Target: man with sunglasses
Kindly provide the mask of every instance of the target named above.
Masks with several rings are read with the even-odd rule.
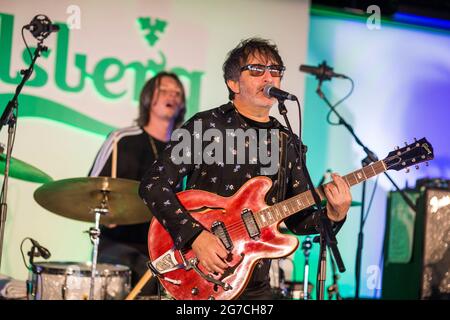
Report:
[[[153,214],[167,230],[173,239],[176,249],[192,248],[198,259],[201,266],[210,273],[222,274],[228,268],[227,259],[228,253],[222,241],[203,227],[199,222],[192,218],[176,197],[174,187],[182,178],[186,177],[186,189],[197,189],[204,190],[226,197],[233,195],[245,182],[254,177],[264,175],[261,161],[246,158],[246,163],[232,163],[216,162],[211,164],[185,161],[181,163],[171,151],[177,146],[172,135],[172,143],[142,179],[139,193]],[[267,139],[273,137],[270,133],[263,136],[260,130],[275,131],[280,135],[289,131],[274,118],[268,115],[276,100],[265,96],[263,90],[266,85],[272,85],[279,88],[285,68],[276,46],[264,39],[252,38],[243,41],[229,53],[223,67],[224,79],[228,89],[230,102],[214,109],[198,113],[181,127],[186,130],[194,137],[203,136],[198,130],[200,122],[203,129],[217,129],[220,134],[218,142],[236,129],[246,130],[255,129],[258,146],[264,144],[281,143],[279,139]],[[298,143],[298,136],[295,141],[288,139],[280,157],[286,160],[276,164],[283,169],[267,175],[273,182],[273,188],[267,193],[266,204],[271,205],[305,191],[307,187],[292,143]],[[337,228],[342,224],[350,207],[351,197],[348,185],[337,175],[333,175],[333,181],[325,189],[327,200],[327,214]],[[272,299],[269,274],[270,268],[270,260],[264,259],[258,263],[246,288],[239,299]],[[307,209],[284,220],[290,230],[297,234],[318,233],[319,216],[314,209]],[[195,158],[195,152],[189,152],[191,158]],[[224,145],[225,153],[231,147]],[[203,148],[209,144],[202,141]]]

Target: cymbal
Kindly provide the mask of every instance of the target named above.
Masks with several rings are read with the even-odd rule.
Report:
[[[72,219],[89,222],[95,222],[95,217],[94,208],[101,208],[102,200],[107,199],[107,206],[110,211],[100,216],[100,224],[121,224],[119,225],[141,223],[150,221],[152,216],[149,210],[140,198],[138,194],[139,181],[106,177],[84,177],[77,178],[65,179],[47,183],[38,188],[34,193],[35,200],[44,208],[56,214]]]
[[[53,181],[51,177],[44,172],[37,168],[20,160],[11,157],[9,176],[15,178],[27,181],[39,183],[45,183]],[[0,153],[0,170],[1,174],[4,174],[6,163],[6,155]]]

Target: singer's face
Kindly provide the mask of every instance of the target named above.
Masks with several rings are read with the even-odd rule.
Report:
[[[235,102],[246,106],[270,109],[277,99],[273,98],[267,98],[263,92],[264,87],[268,84],[272,85],[278,88],[280,87],[281,78],[272,76],[268,70],[266,69],[263,75],[259,76],[252,76],[248,70],[245,70],[240,73],[240,77],[238,81],[233,81],[229,82],[230,87],[235,93]],[[274,60],[257,54],[255,55],[251,55],[245,65],[252,64],[259,64],[267,66],[270,65],[274,65],[278,64]]]
[[[160,80],[159,86],[156,89],[153,98],[152,104],[150,110],[150,119],[172,120],[176,118],[180,111],[183,107],[182,90],[177,83],[173,78],[168,76],[163,76]]]

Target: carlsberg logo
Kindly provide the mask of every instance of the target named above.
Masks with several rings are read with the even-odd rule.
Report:
[[[75,53],[70,60],[74,62],[69,64],[70,31],[66,24],[58,23],[60,31],[50,36],[56,37],[56,46],[43,53],[37,61],[33,75],[26,85],[33,87],[44,87],[49,81],[53,81],[56,87],[65,92],[78,93],[85,89],[86,85],[92,86],[103,98],[112,99],[118,99],[128,96],[133,100],[137,102],[142,87],[147,79],[160,71],[169,70],[177,74],[187,86],[188,113],[193,114],[198,110],[201,84],[201,80],[204,72],[200,71],[189,71],[181,67],[168,68],[166,56],[160,50],[158,61],[153,60],[124,62],[111,56],[103,58],[99,61],[90,61],[88,55],[83,53]],[[13,29],[20,33],[20,27],[14,27],[14,16],[0,12],[0,81],[6,84],[15,85],[19,84],[22,78],[18,70],[11,70],[12,45]],[[47,59],[51,56],[54,57],[54,74],[52,75],[39,64],[40,59]],[[22,52],[23,65],[21,69],[31,62],[25,47]],[[67,74],[76,75],[76,81],[71,77],[70,85],[67,80]],[[130,26],[134,26],[136,22],[130,22]],[[117,83],[124,85],[118,88]],[[132,81],[129,81],[130,75],[132,75]],[[123,80],[127,75],[127,81]]]

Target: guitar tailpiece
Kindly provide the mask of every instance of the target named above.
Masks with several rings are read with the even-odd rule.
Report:
[[[181,281],[179,280],[175,280],[167,277],[162,274],[156,269],[151,261],[147,261],[147,266],[150,270],[154,276],[160,279],[164,279],[164,280],[176,285],[181,285]]]
[[[232,289],[232,286],[227,283],[223,282],[224,281],[217,280],[210,276],[204,273],[197,267],[198,261],[198,259],[197,258],[193,258],[189,260],[190,267],[191,266],[194,270],[194,271],[207,281],[212,283],[223,288],[226,292],[227,291]]]

